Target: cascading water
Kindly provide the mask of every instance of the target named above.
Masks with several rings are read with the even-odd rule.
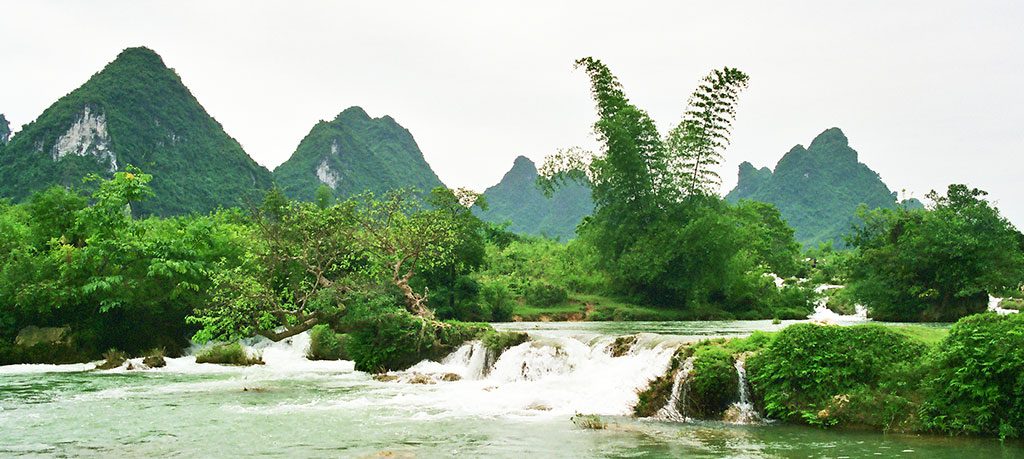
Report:
[[[422,382],[426,384],[402,384],[403,394],[399,397],[402,404],[420,407],[425,416],[446,416],[461,413],[490,416],[554,417],[582,413],[602,415],[629,415],[637,399],[637,390],[643,388],[651,379],[664,372],[678,345],[667,344],[662,337],[652,335],[639,339],[633,350],[625,355],[613,357],[607,347],[615,338],[590,336],[537,337],[533,340],[507,349],[489,366],[487,349],[477,343],[470,343],[461,347],[440,362],[423,361],[405,371],[389,373],[388,378],[399,382]],[[444,377],[454,373],[463,377],[454,382]]]
[[[749,424],[759,421],[759,417],[750,398],[749,389],[746,376],[745,363],[744,359],[737,359],[735,363],[738,379],[738,401],[733,404],[727,411],[724,417],[725,421],[740,424]]]
[[[830,324],[851,324],[870,321],[867,315],[867,309],[861,305],[855,305],[855,313],[851,315],[845,315],[837,313],[827,307],[829,296],[822,295],[815,304],[814,311],[807,317],[811,321]],[[826,284],[818,286],[815,290],[817,294],[823,294],[828,291],[842,288],[844,286],[838,285],[834,285]]]
[[[685,383],[687,378],[693,367],[693,358],[691,357],[686,359],[680,368],[675,374],[669,399],[665,406],[659,410],[655,417],[659,419],[681,422],[689,421],[685,414],[685,404],[683,402],[686,398],[687,385]],[[680,411],[680,405],[684,408]]]
[[[1002,298],[998,298],[991,295],[989,295],[989,300],[987,309],[988,311],[997,313],[999,315],[1004,315],[1018,313],[1019,311],[1000,307],[1001,301],[1002,303]]]

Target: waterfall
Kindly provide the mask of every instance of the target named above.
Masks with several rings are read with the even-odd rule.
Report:
[[[725,412],[724,421],[740,424],[747,424],[759,421],[759,417],[753,406],[751,401],[746,377],[745,362],[743,359],[737,359],[735,363],[738,379],[738,400]]]
[[[829,324],[846,324],[866,322],[871,320],[867,316],[867,310],[863,305],[855,304],[855,313],[848,315],[838,314],[827,307],[829,296],[822,295],[816,302],[812,313],[807,318],[812,321]],[[831,290],[843,288],[843,286],[826,284],[819,286],[815,289],[816,293],[823,294]]]
[[[688,388],[686,384],[686,380],[693,367],[693,358],[691,357],[685,360],[681,368],[676,372],[668,401],[665,406],[656,413],[655,418],[681,422],[689,420],[685,415],[685,403],[683,403],[683,410],[679,408],[681,402],[685,402]]]
[[[403,384],[401,400],[404,406],[419,406],[427,413],[470,413],[489,416],[528,416],[557,417],[581,413],[601,415],[629,415],[637,401],[638,393],[653,378],[664,373],[678,346],[654,335],[642,335],[631,353],[615,358],[606,350],[613,337],[596,338],[591,334],[569,336],[537,336],[526,342],[512,347],[497,356],[478,343],[467,343],[439,361],[423,361],[404,371],[391,372],[374,383],[385,385]],[[462,378],[450,378],[455,373]]]
[[[1018,313],[1018,311],[1013,309],[1008,309],[1000,307],[1000,303],[1002,302],[1002,298],[998,298],[991,295],[989,295],[989,300],[987,310],[991,312],[994,312],[1000,315],[1004,315],[1009,314]]]

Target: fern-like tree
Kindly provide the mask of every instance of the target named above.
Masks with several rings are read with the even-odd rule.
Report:
[[[779,295],[773,284],[766,287],[763,272],[792,272],[797,250],[789,230],[774,211],[730,206],[716,195],[720,180],[715,170],[722,157],[736,113],[739,93],[747,86],[748,76],[737,69],[727,68],[710,72],[690,97],[681,122],[662,137],[649,115],[629,101],[619,80],[598,59],[584,58],[575,63],[589,75],[598,118],[593,127],[601,148],[596,154],[578,149],[564,150],[548,158],[540,169],[539,185],[548,192],[572,179],[590,184],[595,204],[594,214],[579,227],[580,242],[595,247],[599,267],[608,274],[619,293],[644,297],[650,302],[686,306],[696,309],[714,303],[716,308],[740,305],[751,310]],[[778,251],[761,249],[776,246]]]

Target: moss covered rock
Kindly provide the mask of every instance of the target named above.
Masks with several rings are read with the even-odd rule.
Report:
[[[349,333],[345,343],[345,347],[357,370],[375,373],[404,370],[425,359],[439,359],[452,352],[465,342],[480,338],[493,330],[488,324],[468,323],[453,321],[439,321],[416,316],[393,305],[386,305],[381,307],[358,309],[347,317]]]
[[[612,357],[620,357],[627,354],[637,342],[637,335],[618,336],[612,343],[608,345],[607,349]]]

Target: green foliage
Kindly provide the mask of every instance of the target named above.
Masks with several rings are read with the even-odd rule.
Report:
[[[354,203],[345,203],[324,208],[313,204],[288,201],[275,189],[266,196],[262,207],[254,210],[245,227],[240,229],[245,237],[245,252],[237,261],[219,263],[213,273],[210,300],[196,307],[188,322],[202,326],[193,339],[198,342],[213,340],[235,340],[259,334],[276,341],[306,330],[318,323],[333,320],[344,311],[344,300],[353,272],[360,268],[356,260],[361,256],[351,242],[356,229]],[[278,327],[284,327],[285,332],[277,332]]]
[[[258,354],[254,355],[250,355],[238,342],[227,344],[218,344],[205,349],[196,355],[196,363],[205,363],[246,366],[263,364],[262,356]]]
[[[307,357],[311,360],[347,360],[347,354],[345,348],[345,335],[337,333],[325,324],[320,324],[313,327],[310,331],[310,346],[307,352]]]
[[[325,184],[320,177],[326,177],[333,182],[331,191],[335,197],[346,198],[369,192],[380,195],[395,190],[406,188],[429,190],[443,185],[427,163],[411,134],[391,117],[371,118],[360,107],[351,107],[341,112],[334,120],[318,122],[302,140],[290,158],[274,170],[274,179],[289,197],[305,201],[316,200],[317,190]]]
[[[933,192],[929,196],[936,204],[933,210],[881,210],[861,212],[862,221],[849,241],[857,249],[849,263],[850,290],[854,298],[868,307],[872,317],[882,320],[911,321],[950,321],[985,309],[989,293],[1018,288],[1024,278],[1024,254],[1021,249],[1021,234],[984,199],[985,192],[962,185],[951,185],[945,197]]]
[[[512,320],[514,308],[514,298],[510,290],[507,285],[499,281],[491,281],[481,286],[480,295],[481,303],[490,311],[491,315],[490,320],[496,322],[506,322]]]
[[[595,267],[608,276],[611,291],[646,303],[688,310],[694,317],[737,315],[742,317],[810,310],[799,294],[781,292],[763,279],[768,271],[788,276],[797,273],[798,248],[789,229],[771,206],[749,203],[732,207],[713,194],[719,183],[714,167],[721,159],[721,151],[727,144],[739,92],[746,87],[748,76],[735,69],[727,68],[709,73],[690,99],[682,122],[662,138],[648,114],[630,103],[616,77],[598,59],[586,58],[576,62],[590,77],[592,94],[597,106],[598,121],[593,125],[602,149],[597,155],[568,149],[550,157],[541,169],[541,184],[549,191],[572,181],[590,183],[596,206],[594,214],[578,228],[579,244],[592,248]]]
[[[989,435],[1005,438],[1021,438],[1024,434],[1024,316],[1017,314],[1001,316],[989,313],[970,316],[957,322],[939,347],[932,364],[934,369],[927,382],[927,394],[922,412],[925,426],[950,434]]]
[[[568,300],[568,293],[565,288],[554,285],[542,283],[537,283],[527,287],[524,296],[524,300],[529,304],[536,306],[545,307],[557,305],[563,303]]]
[[[508,222],[507,230],[519,234],[545,237],[563,241],[568,241],[574,237],[577,225],[587,216],[591,214],[594,208],[588,184],[568,183],[547,197],[538,186],[537,181],[539,175],[533,162],[525,157],[521,156],[516,158],[512,169],[507,172],[499,183],[489,188],[484,192],[488,205],[487,209],[475,212],[482,220],[498,224]]]
[[[731,202],[736,202],[744,199],[769,203],[776,206],[784,219],[795,231],[795,237],[806,249],[822,243],[842,244],[844,236],[849,233],[859,206],[864,205],[871,209],[881,208],[892,209],[897,208],[896,197],[881,180],[877,173],[858,161],[857,152],[849,147],[847,137],[837,128],[831,128],[818,135],[806,149],[798,144],[779,160],[773,172],[767,168],[756,169],[746,161],[739,166],[739,180],[736,187],[725,198]]]
[[[355,368],[360,371],[379,372],[405,369],[424,359],[431,358],[438,359],[451,352],[466,341],[478,338],[491,329],[486,324],[469,324],[458,322],[442,322],[413,315],[400,306],[399,299],[394,295],[377,293],[354,299],[350,306],[350,311],[345,318],[346,327],[350,330],[345,344],[349,355],[355,363]]]
[[[688,377],[686,382],[688,386],[687,397],[683,402],[686,406],[685,413],[694,417],[706,419],[719,419],[726,409],[737,399],[738,377],[735,367],[735,359],[730,352],[719,347],[702,347],[695,352],[694,357],[693,368]]]
[[[93,173],[109,178],[114,165],[106,155],[115,155],[118,169],[132,163],[156,175],[152,185],[157,197],[132,207],[136,215],[172,215],[209,212],[223,206],[242,205],[256,197],[271,184],[270,172],[253,161],[206,111],[183,84],[178,75],[166,66],[157,54],[147,48],[129,48],[80,87],[60,99],[48,108],[34,121],[23,128],[0,153],[0,195],[22,200],[35,192],[55,185],[70,186],[79,184],[82,178]],[[85,154],[68,154],[54,161],[58,141],[74,124],[84,120],[87,110],[92,120],[102,119],[105,123],[106,141],[96,132],[90,133]],[[102,150],[96,146],[105,143],[107,148]]]
[[[177,350],[186,345],[193,330],[183,321],[189,310],[209,300],[210,273],[216,262],[237,259],[244,244],[237,241],[238,227],[234,222],[235,214],[226,212],[206,216],[135,219],[126,210],[150,194],[148,184],[151,177],[129,166],[109,180],[91,179],[92,194],[86,197],[74,192],[54,188],[41,193],[22,205],[0,209],[0,225],[10,226],[13,236],[1,249],[6,252],[0,262],[0,333],[8,337],[27,325],[50,326],[72,325],[82,354],[94,357],[103,349],[114,347],[133,353],[157,346]]]
[[[921,362],[929,348],[924,343],[880,325],[861,325],[848,327],[796,324],[788,327],[777,334],[765,350],[747,359],[746,366],[750,382],[766,415],[773,418],[816,425],[833,425],[845,422],[885,429],[914,424],[915,411],[912,404],[920,377]],[[873,409],[856,408],[870,405]]]

